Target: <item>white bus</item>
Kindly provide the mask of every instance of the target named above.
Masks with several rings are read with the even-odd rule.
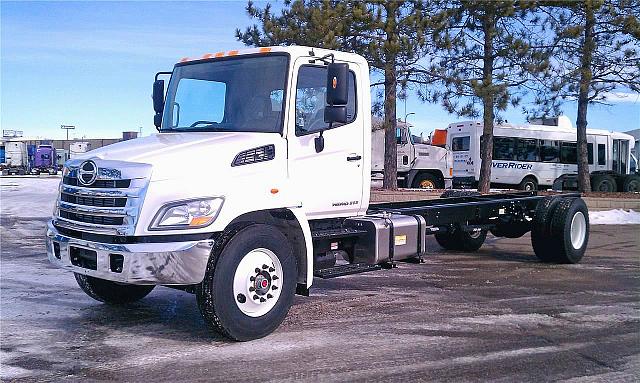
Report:
[[[493,186],[517,187],[522,190],[536,190],[540,187],[545,188],[562,183],[566,186],[577,186],[576,180],[577,168],[576,131],[566,116],[561,116],[556,118],[538,120],[533,124],[519,126],[505,123],[494,127],[494,142],[491,181]],[[623,133],[592,129],[587,129],[588,161],[593,191],[640,191],[640,177],[634,172],[637,167],[631,153],[635,143],[633,137]],[[454,187],[476,187],[479,177],[481,160],[480,153],[480,144],[483,127],[482,122],[468,121],[448,125],[447,131],[447,143],[453,154],[454,162],[453,179]]]

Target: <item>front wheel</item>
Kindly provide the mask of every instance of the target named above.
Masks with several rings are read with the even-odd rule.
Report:
[[[246,341],[261,338],[273,332],[285,318],[292,303],[295,293],[297,270],[296,261],[286,237],[277,229],[271,226],[260,224],[256,224],[247,227],[236,233],[221,250],[214,250],[209,261],[203,282],[197,288],[196,295],[199,308],[207,324],[215,331],[235,340]]]
[[[152,285],[138,285],[124,284],[105,280],[81,274],[75,273],[75,278],[79,286],[87,295],[96,300],[102,302],[115,305],[131,303],[139,300],[145,297],[156,287]]]
[[[421,189],[444,189],[444,182],[438,177],[432,174],[428,173],[421,173],[416,176],[412,183],[412,188]]]

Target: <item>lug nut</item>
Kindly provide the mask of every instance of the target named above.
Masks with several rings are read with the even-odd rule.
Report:
[[[254,295],[253,298],[255,300],[259,298],[258,295]]]
[[[244,303],[246,302],[246,298],[245,295],[240,293],[240,294],[237,295],[237,299],[239,303]]]
[[[255,271],[256,273],[260,273],[261,270],[258,268],[256,268]]]
[[[266,299],[264,298],[260,298],[260,301],[261,303],[266,301]]]
[[[253,281],[251,282],[255,281],[255,277],[253,276],[251,276],[250,279],[250,281]]]
[[[275,270],[275,268],[271,267],[267,270],[270,272],[274,272]]]
[[[255,291],[255,288],[251,286],[250,288],[249,286],[249,291],[251,292]]]
[[[277,280],[280,278],[276,275],[274,275],[270,278],[272,278],[272,280]]]
[[[269,299],[274,297],[270,294],[267,294],[267,298]]]
[[[279,288],[277,286],[273,285],[272,288],[272,290],[276,290]]]
[[[263,263],[262,269],[268,269],[268,265],[264,264]]]

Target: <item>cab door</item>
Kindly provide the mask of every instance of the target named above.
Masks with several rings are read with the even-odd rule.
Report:
[[[397,128],[396,131],[397,155],[397,172],[407,172],[411,169],[411,165],[413,161],[414,157],[414,147],[412,144],[408,128]]]
[[[310,219],[326,218],[358,214],[363,204],[363,185],[364,159],[370,161],[369,154],[365,156],[364,129],[371,129],[364,126],[362,113],[358,113],[361,108],[356,98],[357,92],[369,92],[369,89],[356,89],[358,82],[356,75],[360,70],[357,64],[349,63],[349,90],[347,110],[348,123],[330,126],[324,122],[324,111],[326,100],[327,68],[322,63],[310,64],[311,57],[297,58],[294,66],[290,99],[288,131],[289,161],[289,173],[296,196]],[[316,148],[316,140],[322,135],[324,142],[324,148]]]

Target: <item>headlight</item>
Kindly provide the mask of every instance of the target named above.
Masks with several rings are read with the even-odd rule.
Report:
[[[204,227],[212,223],[217,216],[224,201],[221,197],[171,202],[165,205],[159,210],[150,227],[150,230],[184,229],[191,228],[199,228]]]

